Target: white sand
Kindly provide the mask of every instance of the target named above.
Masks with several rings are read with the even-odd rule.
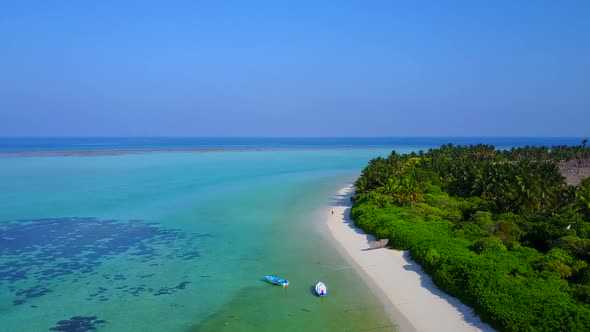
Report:
[[[351,204],[350,199],[354,187],[350,185],[339,191],[331,206],[333,213],[328,212],[329,217],[327,223],[330,233],[339,245],[341,252],[350,259],[380,299],[391,318],[396,324],[398,329],[403,332],[410,331],[494,331],[489,325],[482,323],[479,317],[475,316],[472,309],[463,304],[457,299],[445,294],[436,287],[429,276],[425,274],[419,265],[410,259],[408,251],[399,251],[386,248],[374,249],[369,249],[368,242],[376,240],[371,236],[366,234],[360,229],[356,228],[349,216]]]

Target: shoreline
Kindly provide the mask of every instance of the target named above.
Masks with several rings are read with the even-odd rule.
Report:
[[[418,264],[411,260],[408,251],[402,251],[385,248],[369,249],[369,242],[376,240],[373,236],[356,227],[349,214],[352,205],[350,198],[353,193],[353,185],[349,184],[339,190],[330,204],[333,215],[328,210],[328,216],[325,223],[330,236],[338,250],[355,268],[381,302],[393,323],[399,332],[416,331],[483,331],[488,332],[495,331],[492,327],[482,322],[473,312],[471,308],[463,304],[457,299],[440,291]]]

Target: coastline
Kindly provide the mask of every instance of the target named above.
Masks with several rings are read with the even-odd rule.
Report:
[[[349,200],[353,193],[353,185],[349,184],[339,190],[331,203],[332,215],[328,210],[328,217],[326,221],[327,232],[343,256],[349,260],[382,303],[390,318],[400,332],[413,331],[495,331],[492,327],[482,322],[473,312],[471,308],[463,304],[459,300],[444,293],[436,287],[429,276],[425,274],[419,265],[412,261],[407,251],[400,251],[387,248],[370,249],[368,243],[375,240],[373,236],[356,227],[349,215],[352,204]]]

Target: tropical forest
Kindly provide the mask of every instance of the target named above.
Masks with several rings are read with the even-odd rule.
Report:
[[[498,149],[490,145],[455,146],[450,144],[426,151],[399,154],[394,151],[386,158],[379,157],[370,161],[356,182],[351,215],[357,226],[380,239],[388,239],[391,248],[409,251],[412,259],[431,277],[439,289],[457,298],[474,309],[481,319],[500,331],[590,331],[590,179],[584,176],[590,168],[590,148],[584,139],[579,146],[527,147]]]

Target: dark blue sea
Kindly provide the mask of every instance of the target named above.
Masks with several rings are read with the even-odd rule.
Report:
[[[583,137],[385,137],[363,138],[231,138],[209,137],[50,137],[0,137],[0,152],[53,151],[91,150],[160,149],[254,149],[277,148],[380,148],[419,149],[439,147],[444,144],[466,145],[482,143],[494,145],[499,148],[528,146],[579,145]]]

